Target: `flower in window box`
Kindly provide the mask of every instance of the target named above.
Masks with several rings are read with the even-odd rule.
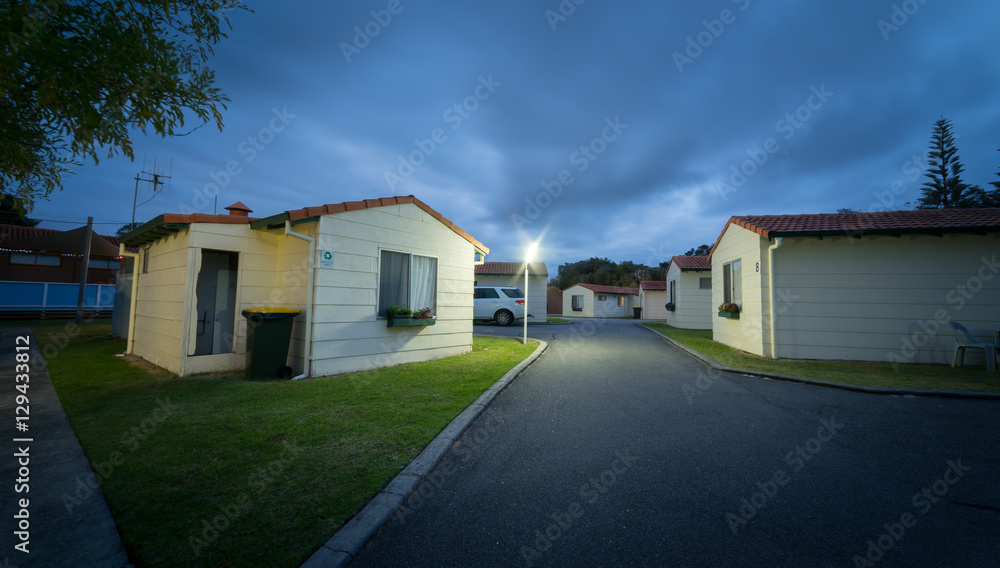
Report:
[[[398,306],[389,306],[386,310],[386,315],[390,318],[404,316],[410,316],[414,313],[409,309],[404,307]]]
[[[670,302],[664,305],[667,311],[675,311],[676,307],[674,303]]]
[[[720,312],[734,313],[738,313],[741,311],[739,306],[734,303],[723,303],[719,305],[718,310]]]
[[[433,317],[432,313],[432,309],[430,307],[426,307],[420,309],[413,312],[413,317],[415,318],[424,319]]]

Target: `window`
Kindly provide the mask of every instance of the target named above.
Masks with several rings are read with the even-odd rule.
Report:
[[[114,259],[91,259],[88,265],[89,268],[109,269],[116,270],[120,268],[120,260]]]
[[[574,311],[583,311],[583,295],[574,295],[571,297],[572,309]]]
[[[669,303],[676,304],[677,299],[676,296],[676,287],[677,281],[672,279],[669,283]]]
[[[618,301],[617,303],[618,307],[624,307],[625,305],[625,296],[618,296]]]
[[[597,300],[600,301],[606,301],[606,295],[598,295]]]
[[[524,294],[520,290],[516,288],[501,288],[502,292],[509,298],[513,298],[516,299],[520,298],[524,298]]]
[[[141,272],[144,274],[148,273],[149,263],[149,248],[145,248],[142,253],[142,267]]]
[[[742,279],[741,260],[738,259],[723,265],[724,303],[736,303],[742,307]]]
[[[498,299],[499,295],[495,289],[491,288],[478,288],[474,290],[474,299]]]
[[[384,317],[388,306],[398,306],[414,309],[429,307],[436,313],[436,277],[437,259],[413,254],[386,251],[382,251],[380,263],[378,317]]]
[[[711,277],[699,277],[699,288],[705,290],[711,290]]]
[[[12,252],[10,255],[9,263],[14,264],[38,265],[47,266],[60,266],[61,260],[60,255],[54,255],[30,253]]]

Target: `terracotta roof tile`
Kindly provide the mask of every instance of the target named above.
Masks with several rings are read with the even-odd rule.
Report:
[[[644,281],[640,282],[640,290],[667,290],[666,281],[662,280],[658,280],[656,281]]]
[[[298,221],[329,214],[334,214],[371,208],[401,204],[414,204],[485,253],[489,254],[489,249],[484,245],[438,212],[411,195],[372,199],[314,206],[284,211],[290,221]],[[162,222],[170,224],[213,223],[244,224],[259,218],[233,215],[214,215],[198,213],[192,214],[182,214],[164,213]]]
[[[59,230],[14,225],[0,224],[0,247],[2,247],[2,241],[9,239],[23,239],[49,235],[64,232]],[[99,235],[109,243],[117,247],[119,243],[117,236]]]
[[[708,256],[673,256],[671,259],[671,264],[675,264],[680,270],[711,270],[711,265]]]
[[[524,271],[524,263],[514,262],[487,262],[475,266],[475,274],[492,275],[523,275]],[[533,275],[548,275],[547,269],[544,263],[538,262],[534,262],[530,264],[529,273]]]
[[[622,294],[639,295],[639,289],[637,288],[613,286],[579,283],[575,286],[580,286],[588,289],[594,292],[608,294]]]
[[[734,224],[768,238],[782,236],[811,236],[838,235],[856,238],[866,234],[895,234],[1000,231],[1000,208],[985,208],[980,209],[931,209],[900,211],[784,215],[748,215],[731,217],[713,247],[713,252],[730,224]]]

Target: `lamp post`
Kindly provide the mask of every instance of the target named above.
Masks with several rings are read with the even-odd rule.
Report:
[[[529,266],[532,261],[537,250],[538,244],[536,240],[530,244],[527,250],[525,258],[525,279],[524,302],[523,333],[523,345],[526,345],[527,335],[528,303],[528,286]]]

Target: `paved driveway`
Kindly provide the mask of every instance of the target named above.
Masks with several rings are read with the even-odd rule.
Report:
[[[876,396],[715,372],[627,320],[578,320],[569,326],[532,326],[529,334],[550,341],[549,350],[505,391],[443,459],[429,482],[411,496],[405,509],[376,535],[351,566],[751,566],[755,567],[912,566],[1000,566],[1000,402]],[[517,330],[477,325],[477,333],[516,334]]]

